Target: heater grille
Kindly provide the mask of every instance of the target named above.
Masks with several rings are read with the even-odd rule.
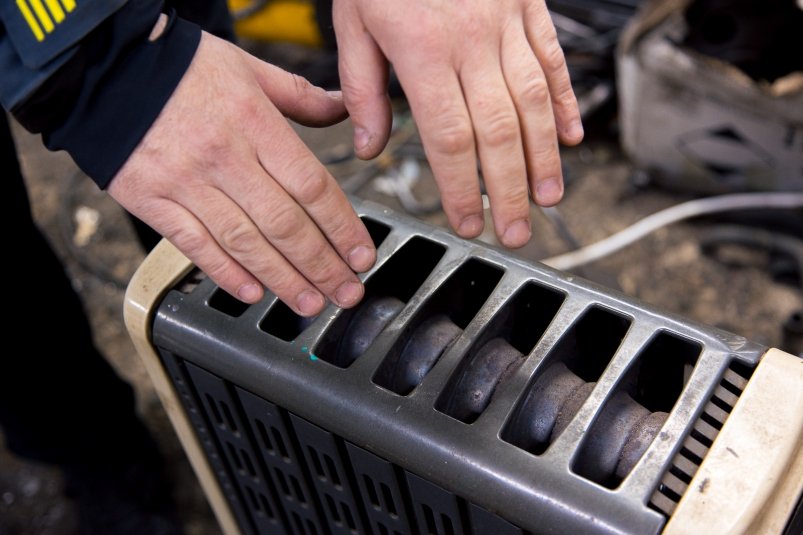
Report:
[[[659,533],[685,487],[713,437],[766,348],[727,333],[654,310],[611,291],[477,243],[462,241],[445,232],[366,203],[355,206],[378,246],[378,264],[366,277],[366,297],[353,311],[330,308],[312,320],[302,319],[272,296],[253,306],[240,305],[207,280],[180,285],[164,297],[153,324],[153,338],[241,527],[245,532],[420,534],[581,532],[586,533]]]

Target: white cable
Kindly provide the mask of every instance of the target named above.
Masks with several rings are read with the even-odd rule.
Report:
[[[745,194],[732,194],[693,200],[659,211],[600,241],[573,251],[540,261],[559,270],[569,270],[605,257],[629,245],[660,228],[682,220],[706,214],[747,209],[786,209],[803,208],[803,193],[749,193]]]

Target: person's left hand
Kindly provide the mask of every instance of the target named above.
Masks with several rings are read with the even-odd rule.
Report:
[[[360,158],[373,158],[385,147],[390,131],[391,110],[387,95],[388,61],[392,63],[409,102],[442,196],[443,206],[452,227],[463,237],[476,237],[482,231],[483,219],[477,161],[479,157],[497,236],[506,247],[520,247],[530,239],[529,193],[540,206],[556,205],[564,191],[557,141],[572,145],[581,142],[583,129],[563,54],[544,0],[466,0],[462,2],[438,0],[334,0],[333,15],[339,53],[341,83],[346,105],[355,126],[354,145]]]

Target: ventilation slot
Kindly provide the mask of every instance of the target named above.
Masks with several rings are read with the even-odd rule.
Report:
[[[194,268],[176,285],[175,289],[181,293],[186,294],[191,294],[203,281],[207,279],[207,275],[202,271],[200,269]]]
[[[527,388],[524,396],[517,406],[510,421],[503,430],[502,439],[535,454],[542,454],[570,422],[591,391],[618,348],[629,328],[629,320],[609,310],[593,306],[564,334],[547,356]]]
[[[192,381],[185,379],[186,368],[184,363],[173,355],[165,351],[160,351],[162,360],[179,395],[200,443],[204,449],[208,460],[216,476],[221,489],[238,523],[243,526],[251,526],[252,522],[244,507],[236,488],[221,456],[214,436],[203,413],[204,412],[193,391]],[[260,502],[266,519],[258,519],[258,524],[273,521],[271,525],[278,527],[270,502]],[[259,495],[264,500],[268,499],[263,495]]]
[[[461,516],[459,500],[456,496],[429,482],[408,472],[406,476],[418,523],[419,532],[430,535],[451,535],[469,533],[467,521],[465,526]]]
[[[244,428],[239,411],[234,408],[238,406],[225,382],[216,376],[190,363],[186,363],[186,369],[200,397],[204,402],[203,406],[207,414],[227,415],[220,419],[218,425],[212,426],[218,443],[227,446],[219,450],[220,454],[228,468],[228,472],[246,497],[244,501],[249,505],[248,509],[251,513],[251,519],[259,533],[274,533],[280,529],[280,519],[271,514],[278,509],[274,500],[263,504],[259,497],[275,497],[272,486],[257,470],[253,462],[255,458],[248,437],[236,430]],[[227,413],[223,412],[222,407],[226,407]]]
[[[609,488],[615,488],[627,476],[658,434],[678,399],[696,363],[702,348],[700,344],[686,340],[662,331],[655,336],[641,352],[603,404],[593,424],[587,432],[572,467],[574,472]]]
[[[260,457],[266,468],[266,474],[272,481],[277,491],[278,499],[290,516],[293,532],[304,533],[325,533],[323,518],[319,511],[319,506],[316,502],[316,494],[310,490],[304,472],[304,462],[296,452],[292,430],[285,422],[283,411],[273,404],[236,387],[237,395],[245,413],[260,437],[266,448],[258,448]]]
[[[369,233],[375,247],[378,248],[384,241],[390,232],[391,228],[387,225],[371,218],[362,216],[361,219]]]
[[[409,506],[404,500],[405,494],[397,479],[395,468],[392,464],[350,443],[346,443],[346,448],[358,486],[361,503],[365,504],[365,511],[371,530],[375,533],[386,533],[396,535],[406,535],[412,532],[410,518],[408,514]]]
[[[376,384],[400,395],[407,395],[415,388],[467,326],[488,298],[503,275],[503,270],[476,259],[470,259],[437,290],[409,323],[384,360],[373,379]]]
[[[364,524],[358,504],[356,486],[350,479],[350,469],[343,461],[344,457],[339,452],[337,440],[332,434],[296,416],[291,414],[290,419],[307,465],[311,469],[312,483],[318,495],[322,497],[323,509],[332,535],[365,533]]]
[[[667,517],[671,516],[708,451],[747,384],[752,370],[734,361],[726,371],[711,398],[704,407],[703,412],[695,423],[689,435],[684,441],[682,447],[672,460],[670,468],[665,474],[650,500],[649,506]]]
[[[436,404],[438,410],[466,423],[474,422],[488,405],[497,386],[515,372],[547,329],[566,296],[562,293],[531,283],[518,292],[490,321],[459,366]]]
[[[442,245],[419,237],[414,237],[382,265],[366,284],[365,296],[361,305],[355,309],[344,310],[328,330],[322,341],[313,351],[318,358],[342,368],[347,367],[363,354],[385,327],[392,321],[427,278],[443,256],[445,249]]]
[[[275,337],[287,342],[291,342],[313,322],[314,318],[309,318],[303,317],[295,313],[285,304],[282,301],[276,300],[265,317],[259,324],[259,328],[263,331]]]
[[[238,300],[222,289],[218,288],[214,292],[208,301],[208,306],[229,316],[235,318],[240,317],[249,307],[249,305]]]

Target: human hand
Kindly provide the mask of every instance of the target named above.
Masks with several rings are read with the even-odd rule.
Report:
[[[108,191],[120,204],[161,233],[227,292],[250,304],[260,300],[265,285],[297,313],[307,317],[319,313],[325,305],[324,295],[341,307],[352,307],[363,297],[364,289],[355,273],[367,270],[374,264],[376,252],[368,232],[331,175],[299,139],[282,114],[309,126],[324,126],[341,120],[347,115],[340,95],[325,92],[304,80],[257,59],[226,42],[204,33],[191,65],[156,121],[111,183]]]
[[[444,210],[452,227],[462,237],[475,237],[483,231],[482,205],[477,167],[479,157],[497,236],[506,247],[522,247],[531,237],[528,187],[536,203],[545,207],[558,203],[564,191],[557,141],[573,145],[582,141],[583,129],[562,51],[544,0],[475,0],[448,2],[441,0],[334,0],[333,17],[338,44],[341,84],[346,105],[355,126],[354,147],[361,158],[374,158],[385,146],[390,132],[391,110],[387,95],[388,61],[392,63],[410,105],[441,193]]]

